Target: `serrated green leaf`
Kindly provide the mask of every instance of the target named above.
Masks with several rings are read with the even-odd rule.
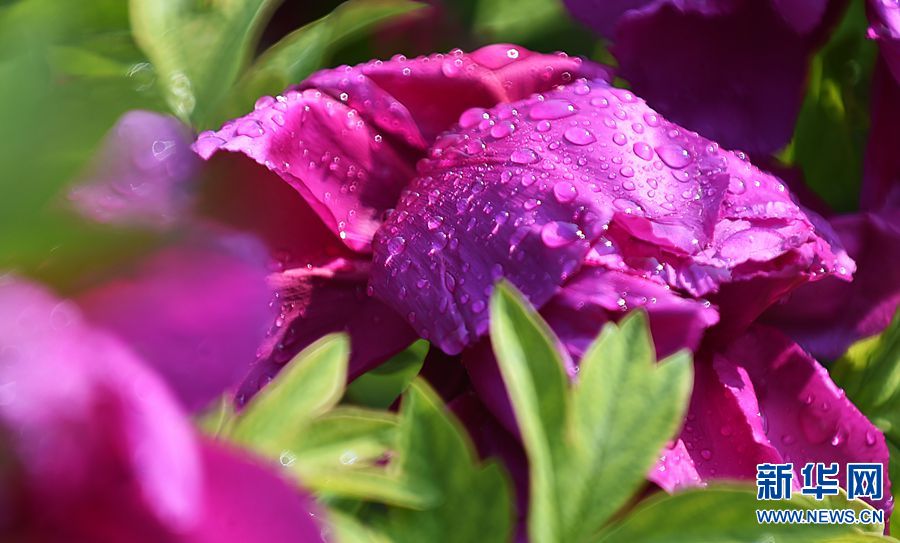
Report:
[[[900,481],[900,310],[895,315],[892,322],[882,334],[859,341],[850,347],[845,355],[834,364],[830,370],[834,382],[844,390],[849,398],[884,434],[890,451],[889,471],[891,481]]]
[[[429,506],[419,511],[402,508],[393,508],[377,521],[384,533],[397,542],[443,541],[448,543],[489,542],[507,542],[512,534],[512,517],[511,494],[509,482],[499,465],[490,462],[481,464],[458,421],[448,413],[439,397],[423,380],[417,380],[405,392],[401,411],[402,439],[400,448],[401,456],[398,466],[414,487],[425,493],[433,493],[435,498]]]
[[[373,530],[359,522],[352,516],[332,510],[328,515],[328,521],[330,529],[334,536],[334,540],[338,543],[391,543],[391,540],[385,535]]]
[[[354,380],[347,388],[345,399],[351,403],[361,405],[378,408],[386,408],[395,402],[419,372],[428,353],[430,345],[426,340],[417,340],[411,346],[381,365]]]
[[[575,464],[569,462],[559,467],[571,472],[567,479],[576,484],[570,491],[578,498],[566,500],[573,505],[566,509],[568,530],[565,540],[572,541],[586,539],[606,522],[643,484],[647,474],[667,440],[675,434],[684,416],[692,385],[692,358],[688,352],[682,351],[657,364],[648,322],[643,312],[634,311],[618,325],[608,324],[599,338],[582,358],[579,380],[573,392],[575,428],[574,445],[579,461]]]
[[[349,351],[349,340],[345,334],[333,334],[324,337],[305,349],[283,368],[277,379],[268,385],[264,392],[254,397],[234,423],[231,437],[237,441],[257,447],[261,447],[268,443],[280,443],[287,429],[299,427],[336,405],[343,393],[346,380]]]
[[[213,120],[211,117],[253,54],[261,29],[282,0],[129,0],[132,30],[137,41],[155,67],[168,102],[173,112],[183,119],[192,121],[197,128],[208,128]]]
[[[306,470],[361,467],[370,465],[383,458],[395,448],[398,418],[394,413],[349,407],[338,407],[309,423],[295,436],[285,435],[284,444],[301,460]]]
[[[561,508],[563,497],[556,494],[559,488],[557,467],[565,461],[567,445],[564,433],[570,409],[567,391],[568,383],[559,354],[552,339],[552,332],[536,313],[527,309],[520,296],[510,287],[502,283],[497,286],[491,299],[491,339],[518,423],[529,459],[531,483],[531,498],[529,512],[529,530],[533,541],[561,541],[564,528],[561,523],[563,517]]]
[[[545,324],[512,287],[502,282],[495,290],[491,305],[491,338],[523,438],[531,469],[531,494],[529,530],[532,540],[551,542],[588,541],[638,489],[666,441],[673,436],[684,414],[692,382],[691,357],[682,352],[657,365],[645,316],[638,312],[624,319],[620,327],[610,323],[583,358],[578,385],[569,387],[552,334]]]
[[[759,524],[755,513],[756,509],[811,509],[824,508],[821,502],[799,496],[789,501],[757,501],[755,489],[736,486],[721,486],[702,489],[692,489],[672,495],[661,494],[644,502],[625,519],[609,528],[596,540],[600,543],[630,543],[639,541],[644,543],[792,543],[890,541],[875,535],[862,533],[853,525],[799,524]]]
[[[241,113],[260,96],[278,93],[290,85],[298,83],[315,71],[328,65],[334,52],[349,38],[355,38],[398,16],[423,8],[425,4],[408,0],[350,0],[337,7],[332,13],[289,34],[262,54],[239,80],[231,100],[229,115],[233,116]]]

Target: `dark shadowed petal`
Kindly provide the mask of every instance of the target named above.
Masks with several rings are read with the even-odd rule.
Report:
[[[278,543],[307,542],[311,543],[324,542],[322,521],[312,498],[276,473],[277,466],[264,464],[262,460],[253,459],[246,454],[214,441],[202,444],[205,482],[205,508],[199,527],[182,539],[186,543],[234,543],[255,542]]]
[[[255,240],[243,236],[231,235],[212,239],[190,240],[161,250],[134,264],[132,268],[78,295],[77,301],[89,319],[119,336],[162,376],[187,408],[194,410],[204,407],[224,390],[235,385],[246,375],[255,359],[256,350],[271,320],[272,311],[268,306],[272,293],[266,282],[266,254]]]
[[[840,235],[842,243],[856,262],[857,268],[853,282],[849,283],[830,277],[819,282],[801,286],[790,294],[784,302],[772,307],[765,315],[765,320],[790,336],[816,357],[822,360],[834,360],[841,356],[853,342],[880,332],[889,324],[900,302],[900,268],[890,263],[900,262],[900,211],[886,211],[880,214],[862,214],[840,217],[833,220],[833,225]]]
[[[880,58],[876,63],[871,86],[871,121],[870,132],[865,155],[863,182],[860,197],[860,205],[863,209],[876,210],[884,208],[900,208],[900,155],[896,151],[900,146],[900,78],[890,74],[885,61],[886,48],[883,44]],[[900,50],[897,55],[900,59]]]
[[[794,343],[772,328],[758,325],[720,354],[698,360],[693,398],[681,437],[689,456],[679,455],[677,459],[692,465],[703,481],[726,478],[753,479],[756,473],[756,462],[793,462],[795,470],[795,489],[801,480],[800,469],[808,462],[838,463],[843,471],[847,462],[873,462],[887,464],[888,451],[883,434],[854,406],[831,380],[826,370]],[[886,479],[884,500],[872,504],[891,513],[892,502]],[[663,479],[666,485],[677,487],[691,481]],[[690,474],[690,468],[680,465],[680,472]],[[837,479],[842,482],[846,479],[841,473]]]
[[[0,286],[0,320],[6,324],[0,330],[0,424],[10,431],[12,449],[24,467],[25,509],[36,529],[54,533],[56,540],[137,541],[139,535],[149,541],[164,541],[164,529],[185,530],[195,526],[202,506],[201,461],[189,423],[161,381],[141,364],[136,355],[111,336],[90,327],[72,302],[61,301],[37,287],[16,279],[5,278]],[[136,537],[116,539],[110,535],[132,532]]]
[[[337,331],[347,331],[351,337],[350,376],[355,377],[408,346],[416,337],[406,321],[381,302],[367,295],[366,286],[370,264],[369,259],[347,248],[321,220],[304,199],[278,176],[240,155],[222,154],[210,162],[210,171],[199,193],[198,211],[201,216],[232,228],[252,233],[265,242],[269,252],[270,266],[267,282],[275,296],[265,302],[273,309],[266,336],[257,349],[253,368],[238,390],[239,404],[248,399],[275,376],[287,361],[322,335]]]
[[[575,18],[604,37],[611,40],[614,36],[615,26],[622,15],[632,9],[638,9],[653,3],[655,0],[563,0],[566,7]]]
[[[415,333],[403,319],[380,301],[367,295],[366,286],[370,264],[365,261],[338,258],[316,266],[290,268],[270,275],[269,282],[277,294],[272,303],[278,313],[257,353],[258,359],[253,369],[238,390],[238,402],[243,403],[264,386],[301,350],[328,333],[346,331],[351,337],[351,356],[348,376],[351,380],[372,368],[406,347],[416,339]]]
[[[595,76],[604,72],[601,68],[565,56],[536,54],[515,46],[489,46],[467,55],[462,52],[409,59],[399,56],[389,61],[374,61],[355,67],[342,67],[321,72],[276,98],[261,97],[252,113],[225,124],[219,131],[201,134],[194,148],[205,159],[220,149],[244,153],[279,175],[306,199],[328,226],[353,250],[367,252],[385,211],[393,207],[402,188],[414,177],[414,165],[437,134],[450,127],[464,110],[473,107],[490,107],[501,101],[515,100],[567,81],[580,74]]]
[[[620,73],[652,106],[674,121],[717,141],[727,148],[738,148],[751,152],[771,152],[783,147],[790,139],[802,100],[808,60],[819,40],[817,27],[825,27],[833,17],[829,11],[839,14],[844,2],[818,0],[809,2],[785,1],[735,0],[710,2],[692,1],[660,1],[624,14],[616,25],[613,52],[619,61]]]
[[[79,212],[99,222],[160,228],[171,225],[184,219],[184,212],[191,203],[191,189],[189,183],[200,162],[190,150],[191,135],[186,127],[175,118],[146,111],[134,110],[123,115],[109,133],[92,163],[68,195]]]
[[[830,0],[770,0],[775,10],[793,29],[798,34],[802,35],[812,32],[821,21],[825,15]]]
[[[372,285],[375,293],[408,319],[418,332],[449,353],[456,353],[483,334],[487,326],[487,300],[495,280],[506,277],[539,309],[584,262],[644,277],[698,297],[718,291],[721,284],[763,277],[788,278],[801,281],[829,272],[849,277],[846,254],[817,235],[815,228],[778,179],[753,167],[742,155],[723,151],[714,143],[662,119],[640,99],[601,80],[579,80],[567,86],[523,101],[501,105],[476,116],[462,115],[458,129],[440,138],[419,166],[419,173],[376,238]]]

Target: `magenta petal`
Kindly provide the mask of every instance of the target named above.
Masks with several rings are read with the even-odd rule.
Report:
[[[841,241],[856,261],[857,269],[853,282],[849,283],[830,277],[818,282],[802,286],[791,293],[787,299],[767,311],[764,320],[786,333],[815,356],[823,360],[836,360],[855,341],[881,332],[890,322],[900,303],[900,268],[886,263],[900,261],[900,211],[886,211],[880,214],[860,214],[836,218],[832,223],[840,235]]]
[[[137,356],[111,336],[90,327],[72,302],[60,301],[38,287],[7,277],[0,287],[0,320],[6,324],[0,330],[0,424],[10,431],[12,450],[24,467],[25,508],[36,529],[49,532],[60,531],[56,540],[137,541],[137,537],[117,539],[112,534],[141,534],[148,541],[161,541],[163,531],[192,529],[202,508],[201,461],[189,422],[160,380],[143,366]]]
[[[771,0],[772,4],[776,11],[793,29],[798,34],[802,35],[812,32],[821,21],[825,15],[830,0]]]
[[[797,34],[798,29],[805,29],[815,20],[821,20],[822,0],[804,2],[800,13],[797,1],[744,0],[735,2],[680,2],[670,1],[656,2],[638,10],[632,10],[621,17],[616,27],[613,51],[619,62],[621,76],[655,108],[674,121],[719,142],[726,147],[766,153],[779,149],[790,140],[802,100],[807,63],[816,41],[814,34]],[[831,1],[836,12],[842,2]]]
[[[202,447],[205,482],[205,511],[199,526],[189,535],[184,538],[184,543],[240,543],[251,542],[284,543],[301,542],[306,543],[324,542],[323,522],[311,497],[300,491],[295,485],[277,474],[275,465],[266,465],[224,445],[214,442],[206,442]]]
[[[883,434],[860,412],[831,380],[827,371],[797,345],[775,330],[762,326],[757,326],[735,343],[717,361],[717,372],[745,370],[756,388],[760,411],[765,422],[764,427],[768,439],[787,461],[793,461],[796,469],[808,462],[839,462],[842,472],[847,462],[872,462],[885,464],[885,499],[872,505],[886,510],[890,514],[892,503],[887,475],[888,451]],[[842,473],[838,479],[844,480]]]
[[[452,355],[473,342],[487,330],[487,302],[493,283],[502,276],[510,280],[539,308],[585,262],[655,279],[697,297],[718,291],[721,284],[761,277],[784,277],[801,282],[829,272],[849,277],[846,254],[818,235],[812,222],[792,199],[780,180],[753,167],[743,156],[723,151],[715,144],[661,118],[630,92],[610,87],[604,80],[580,81],[523,101],[462,115],[459,127],[438,140],[395,210],[376,237],[372,285],[376,294],[409,320],[419,333]]]
[[[205,159],[221,149],[243,153],[278,174],[305,198],[330,228],[353,250],[368,252],[373,234],[381,223],[384,212],[393,207],[403,187],[414,177],[414,164],[438,133],[450,127],[464,110],[474,106],[489,107],[501,101],[515,100],[566,81],[579,73],[597,76],[603,69],[562,55],[540,55],[512,45],[490,46],[467,55],[461,52],[407,60],[403,57],[319,72],[278,98],[262,97],[250,114],[225,124],[219,131],[201,134],[194,148]]]
[[[867,13],[871,23],[869,31],[869,37],[878,41],[881,53],[881,57],[886,63],[896,81],[900,82],[900,5],[889,0],[867,0]]]
[[[616,320],[630,310],[642,307],[648,312],[652,335],[658,356],[662,358],[684,348],[696,351],[705,330],[718,322],[717,310],[708,303],[681,297],[663,284],[620,272],[591,267],[583,269],[565,284],[553,298],[542,308],[541,313],[556,333],[574,359],[579,359],[598,335],[603,324],[610,320]]]
[[[621,16],[630,10],[639,9],[653,2],[653,0],[564,0],[565,6],[575,18],[607,39],[613,39],[615,26]]]
[[[204,407],[225,389],[236,384],[246,375],[255,359],[256,350],[272,318],[268,305],[272,294],[266,283],[267,272],[264,252],[256,242],[246,237],[231,236],[212,241],[189,241],[160,251],[139,262],[129,271],[79,295],[77,301],[90,319],[124,339],[142,358],[159,372],[187,408],[194,410]]]
[[[110,131],[93,163],[70,193],[70,198],[78,211],[98,222],[155,227],[159,228],[171,225],[178,221],[191,203],[191,193],[188,184],[200,163],[190,149],[191,135],[185,126],[175,118],[146,111],[135,110],[124,114]]]
[[[343,331],[349,332],[351,342],[349,376],[351,380],[374,367],[408,346],[416,339],[415,333],[403,319],[380,301],[367,295],[366,282],[370,266],[366,261],[338,259],[314,266],[291,268],[271,275],[269,281],[276,291],[276,297],[273,301],[278,313],[259,349],[257,362],[238,391],[238,402],[243,403],[264,386],[300,351],[328,333]]]

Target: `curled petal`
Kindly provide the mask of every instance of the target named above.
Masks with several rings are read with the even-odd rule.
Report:
[[[595,77],[604,71],[597,67],[566,56],[537,54],[512,45],[489,46],[467,55],[461,52],[410,59],[398,56],[388,62],[374,61],[355,67],[344,67],[320,72],[278,98],[262,97],[251,114],[225,124],[219,131],[201,134],[194,148],[205,159],[220,149],[244,153],[280,176],[304,197],[321,218],[352,249],[368,253],[374,232],[381,223],[384,212],[394,206],[401,190],[414,175],[414,165],[438,132],[448,129],[464,110],[473,106],[488,107],[566,82],[582,72]]]
[[[172,225],[180,220],[191,203],[192,197],[189,183],[200,162],[190,150],[191,137],[187,128],[175,118],[146,111],[135,110],[124,114],[110,131],[92,164],[69,194],[70,200],[80,213],[98,222],[161,228]]]
[[[227,388],[235,385],[246,375],[255,359],[256,350],[272,317],[268,305],[272,292],[266,282],[267,272],[265,254],[255,240],[241,236],[222,236],[214,240],[191,240],[161,250],[136,263],[133,268],[78,295],[77,302],[91,321],[113,332],[127,343],[162,376],[187,408],[193,410],[202,408]]]
[[[658,356],[662,358],[684,348],[696,351],[705,330],[718,322],[717,310],[708,303],[681,297],[660,283],[616,271],[611,271],[601,268],[589,267],[583,269],[562,287],[558,293],[542,308],[541,313],[559,337],[572,357],[579,360],[598,334],[603,324],[611,320],[616,320],[631,309],[644,308],[648,313],[652,335]]]
[[[900,261],[900,211],[886,211],[880,214],[861,214],[839,217],[833,220],[833,225],[839,234],[843,244],[856,261],[857,269],[853,282],[849,283],[830,277],[818,282],[802,286],[791,293],[787,299],[768,310],[764,317],[765,321],[789,335],[812,354],[823,360],[834,360],[841,356],[853,342],[880,332],[889,324],[900,303],[900,268],[885,263]]]
[[[849,277],[846,254],[819,236],[811,220],[793,200],[780,180],[755,168],[742,155],[723,151],[714,143],[661,118],[640,99],[601,80],[580,80],[562,88],[474,115],[464,114],[457,129],[440,138],[376,239],[372,283],[375,293],[403,315],[429,315],[428,319],[410,320],[417,331],[449,353],[456,353],[483,334],[487,326],[486,305],[493,283],[502,276],[512,281],[536,307],[541,307],[584,262],[650,278],[698,297],[718,291],[723,284],[760,277],[804,281],[825,272]],[[415,296],[400,296],[400,288],[419,293]]]
[[[270,381],[293,356],[326,334],[339,331],[346,331],[352,339],[348,378],[353,379],[405,348],[416,339],[415,333],[403,319],[380,301],[367,295],[366,290],[369,262],[357,260],[336,259],[320,266],[291,268],[271,274],[269,281],[276,294],[271,304],[277,308],[277,315],[258,351],[255,366],[238,390],[237,401],[242,404]]]
[[[854,406],[831,380],[826,370],[794,343],[774,329],[758,325],[720,354],[699,361],[691,407],[681,436],[690,458],[679,457],[693,466],[703,481],[721,478],[753,479],[756,460],[771,462],[793,462],[795,470],[794,487],[800,480],[800,469],[808,462],[838,463],[842,472],[848,462],[871,462],[884,464],[887,475],[888,450],[883,434]],[[885,499],[872,504],[890,513],[893,505],[889,490],[890,482],[885,479]],[[845,481],[845,475],[839,474],[838,481]],[[683,481],[667,481],[677,486]]]
[[[147,541],[160,541],[166,530],[185,531],[196,526],[202,505],[201,459],[189,422],[160,380],[142,365],[136,355],[110,335],[89,326],[74,303],[59,300],[37,287],[19,280],[6,278],[0,288],[0,315],[5,325],[0,332],[0,425],[10,430],[12,451],[22,464],[25,490],[25,512],[41,530],[64,529],[68,535],[81,533],[84,540],[100,540],[100,533],[142,533]]]

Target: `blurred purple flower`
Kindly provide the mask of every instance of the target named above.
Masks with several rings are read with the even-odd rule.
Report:
[[[36,286],[6,275],[0,284],[0,317],[5,324],[0,333],[0,435],[11,458],[5,459],[3,477],[14,484],[3,486],[0,539],[13,541],[118,543],[153,542],[182,542],[321,541],[312,500],[257,460],[195,435],[187,415],[160,379],[144,363],[140,356],[111,334],[90,324],[74,302],[58,299]]]
[[[620,67],[619,72],[650,105],[673,121],[717,141],[728,149],[740,148],[750,152],[772,152],[787,144],[792,135],[802,99],[809,59],[846,6],[846,0],[565,0],[565,4],[576,18],[612,42],[612,51]]]

